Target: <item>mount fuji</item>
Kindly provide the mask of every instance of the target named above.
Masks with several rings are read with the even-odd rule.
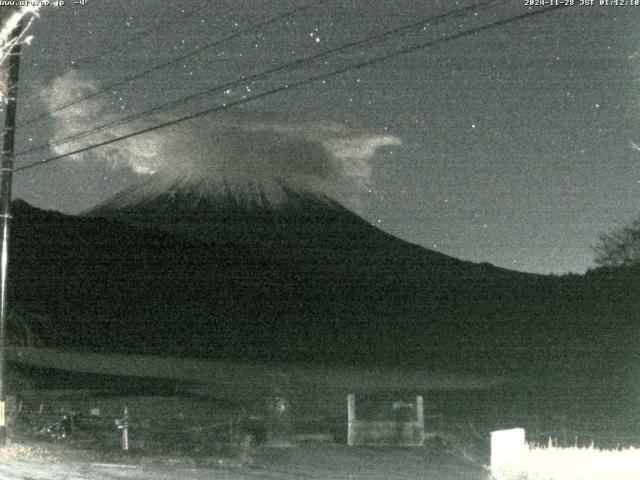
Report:
[[[40,210],[20,201],[14,203],[14,233],[11,271],[13,300],[30,312],[50,319],[34,328],[35,334],[49,344],[104,350],[261,358],[348,356],[377,358],[414,353],[440,355],[445,350],[465,349],[492,352],[542,344],[550,333],[563,328],[556,318],[575,308],[575,297],[583,294],[564,278],[521,273],[464,261],[405,242],[377,228],[327,196],[279,184],[267,186],[176,180],[155,174],[145,184],[122,193],[79,217]]]
[[[124,192],[86,213],[85,218],[100,218],[145,231],[163,232],[182,242],[192,242],[207,249],[207,258],[215,258],[224,265],[219,272],[225,284],[223,291],[234,285],[226,306],[219,304],[210,310],[240,318],[240,324],[249,326],[245,336],[250,338],[267,337],[269,344],[289,348],[331,350],[344,349],[355,341],[366,350],[371,347],[394,350],[403,344],[418,349],[421,333],[449,337],[446,342],[478,343],[460,334],[479,317],[496,315],[498,311],[508,310],[521,301],[520,294],[536,282],[540,276],[507,271],[488,265],[461,261],[401,240],[380,230],[324,194],[300,190],[279,184],[260,186],[253,184],[238,185],[222,182],[177,180],[155,175],[147,183]],[[228,311],[229,302],[235,306],[233,314]]]

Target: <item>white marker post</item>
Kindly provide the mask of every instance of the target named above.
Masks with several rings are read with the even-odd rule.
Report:
[[[348,394],[348,431],[347,442],[348,446],[355,446],[355,431],[356,413],[355,394]]]

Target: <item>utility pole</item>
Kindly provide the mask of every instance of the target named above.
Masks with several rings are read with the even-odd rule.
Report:
[[[2,245],[0,257],[0,447],[6,444],[7,435],[5,409],[5,394],[6,371],[5,365],[6,349],[7,295],[8,285],[7,281],[9,256],[9,235],[11,215],[12,173],[13,175],[15,130],[16,120],[19,67],[21,50],[20,42],[18,40],[22,32],[22,20],[20,20],[10,35],[8,42],[16,41],[11,48],[9,59],[9,68],[7,77],[6,108],[4,139],[1,168],[0,191],[0,223],[2,231]]]

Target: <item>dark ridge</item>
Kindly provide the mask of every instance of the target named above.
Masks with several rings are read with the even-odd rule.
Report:
[[[11,274],[11,298],[23,309],[50,320],[33,326],[34,334],[47,345],[90,350],[272,360],[303,359],[351,359],[370,363],[420,357],[455,362],[511,362],[532,363],[539,357],[561,358],[591,352],[616,352],[637,349],[638,282],[631,281],[638,272],[595,271],[583,276],[562,277],[527,274],[459,260],[397,239],[377,229],[330,198],[287,190],[287,201],[276,205],[265,202],[250,208],[214,197],[200,198],[195,205],[187,190],[167,197],[160,195],[142,202],[111,209],[107,204],[81,217],[36,209],[21,201],[14,204]]]

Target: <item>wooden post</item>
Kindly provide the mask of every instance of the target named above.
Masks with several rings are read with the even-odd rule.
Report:
[[[19,71],[21,46],[18,40],[22,32],[22,20],[20,20],[10,35],[9,41],[16,41],[15,45],[11,47],[7,85],[6,110],[3,150],[2,154],[0,196],[0,217],[2,236],[2,245],[0,257],[0,447],[6,444],[5,392],[6,373],[5,369],[6,341],[7,302],[9,250],[9,236],[11,213],[12,178],[14,159],[14,146],[17,104],[17,86]]]

